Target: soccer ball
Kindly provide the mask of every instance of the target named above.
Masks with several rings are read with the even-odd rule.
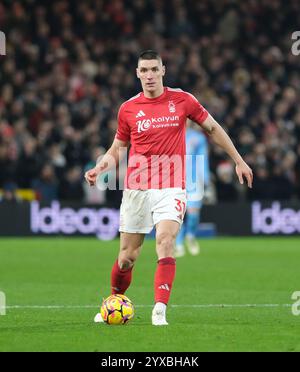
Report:
[[[111,295],[105,299],[104,299],[100,310],[103,320],[108,324],[113,325],[126,324],[129,320],[133,318],[134,314],[134,308],[133,304],[129,298],[124,295],[120,294],[114,294],[116,295]]]

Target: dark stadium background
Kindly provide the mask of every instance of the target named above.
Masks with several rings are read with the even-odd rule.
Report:
[[[0,187],[3,191],[2,204],[13,203],[6,200],[17,193],[17,202],[24,205],[29,200],[38,200],[46,205],[57,199],[65,203],[96,204],[119,208],[122,191],[98,192],[84,185],[83,174],[111,144],[117,126],[116,115],[121,103],[141,90],[135,71],[137,56],[142,49],[154,48],[161,54],[167,69],[165,85],[182,88],[194,94],[228,132],[240,152],[254,170],[254,183],[252,191],[238,185],[232,164],[219,148],[211,146],[209,155],[212,181],[205,197],[204,222],[207,211],[215,220],[218,233],[218,213],[214,214],[212,206],[222,203],[250,203],[257,200],[270,202],[265,205],[272,208],[272,200],[281,201],[280,209],[288,206],[297,213],[300,194],[300,89],[299,56],[292,54],[292,33],[299,28],[300,3],[296,0],[228,1],[205,0],[201,1],[142,1],[41,1],[25,0],[21,1],[0,1],[0,29],[6,34],[7,54],[1,57],[0,96]],[[6,207],[0,207],[0,214],[7,216]],[[3,227],[0,235],[10,234]],[[246,213],[244,218],[250,221],[252,217]],[[267,223],[272,223],[272,217],[267,217]]]

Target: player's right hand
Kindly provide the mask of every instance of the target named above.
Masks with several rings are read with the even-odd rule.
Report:
[[[98,173],[96,169],[97,168],[93,168],[91,169],[85,173],[85,177],[84,175],[86,181],[89,185],[90,186],[95,186],[96,182],[96,179],[98,175]]]

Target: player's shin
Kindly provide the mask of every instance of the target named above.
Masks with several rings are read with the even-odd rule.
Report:
[[[130,267],[125,269],[121,269],[119,265],[118,261],[117,259],[112,268],[111,277],[111,290],[112,294],[124,294],[126,290],[127,290],[131,283],[132,277],[132,272],[133,266]]]
[[[161,258],[158,263],[155,275],[154,285],[155,291],[155,303],[159,302],[163,303],[167,305],[169,300],[173,283],[175,278],[176,266],[176,260],[170,256],[165,258]]]
[[[155,326],[163,326],[168,325],[166,318],[166,310],[170,295],[173,283],[175,276],[176,266],[176,262],[174,258],[170,257],[159,259],[158,263],[154,281],[155,291],[155,305],[152,311],[152,324]]]

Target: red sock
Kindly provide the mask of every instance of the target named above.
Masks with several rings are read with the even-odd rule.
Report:
[[[117,259],[113,266],[111,274],[111,288],[112,294],[124,294],[131,282],[132,276],[132,269],[133,267],[130,268],[125,270],[121,270],[118,264],[118,260]]]
[[[167,257],[159,260],[158,259],[158,263],[155,275],[154,283],[155,299],[155,303],[161,302],[167,305],[169,300],[173,282],[175,277],[176,265],[176,260],[171,257]]]

